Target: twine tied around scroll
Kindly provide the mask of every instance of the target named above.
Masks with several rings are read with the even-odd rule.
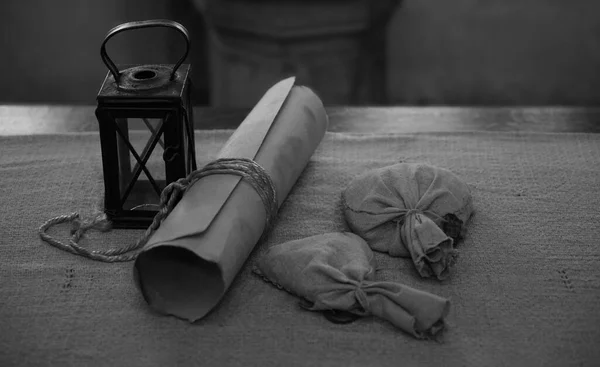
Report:
[[[89,250],[77,244],[87,230],[94,229],[104,232],[110,230],[110,223],[103,212],[88,220],[83,220],[78,213],[58,216],[50,219],[39,227],[39,236],[46,242],[58,248],[68,252],[102,262],[125,262],[134,260],[156,230],[177,204],[187,190],[191,187],[200,179],[206,176],[216,174],[231,174],[240,176],[253,187],[263,202],[266,213],[266,222],[263,235],[270,229],[278,209],[278,201],[275,187],[273,181],[264,168],[252,159],[242,158],[221,158],[211,162],[187,176],[167,185],[160,195],[159,209],[151,224],[136,242],[121,248],[115,248],[107,250]],[[46,233],[49,228],[59,223],[72,223],[71,234],[72,236],[67,244],[60,242]]]

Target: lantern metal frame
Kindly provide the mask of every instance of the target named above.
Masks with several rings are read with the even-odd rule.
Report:
[[[147,228],[151,223],[158,210],[147,210],[125,209],[124,205],[134,192],[134,186],[145,181],[137,180],[143,172],[146,176],[151,190],[159,197],[164,186],[188,175],[196,169],[193,110],[191,102],[191,92],[190,65],[182,64],[189,52],[190,41],[187,31],[181,24],[168,20],[151,20],[121,24],[108,32],[101,47],[101,58],[109,70],[97,96],[97,107],[95,113],[99,124],[105,192],[104,201],[104,211],[115,228]],[[150,27],[166,27],[178,30],[183,36],[186,42],[186,52],[175,65],[115,65],[106,52],[106,43],[113,36],[123,31]],[[141,119],[150,131],[151,136],[141,153],[137,152],[129,139],[129,126],[127,121],[132,118]],[[164,149],[163,157],[165,172],[165,183],[157,182],[146,165],[153,151],[159,143]],[[154,128],[147,119],[160,119],[161,123]],[[131,172],[130,153],[133,157],[135,165]]]

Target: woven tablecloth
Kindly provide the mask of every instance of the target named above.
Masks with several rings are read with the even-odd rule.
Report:
[[[102,208],[103,186],[99,140],[97,133],[0,138],[0,366],[72,365],[151,366],[189,365],[210,366],[560,366],[599,365],[600,356],[600,135],[586,134],[465,132],[436,134],[357,135],[328,132],[280,211],[273,231],[255,249],[220,305],[207,317],[195,324],[152,313],[133,283],[133,263],[100,263],[62,251],[40,241],[36,229],[50,217],[77,211],[87,216]],[[442,342],[416,340],[383,321],[369,317],[344,325],[330,323],[319,313],[307,312],[298,306],[298,299],[266,283],[251,272],[251,266],[269,245],[325,232],[348,230],[340,211],[340,194],[353,177],[365,170],[401,162],[423,162],[450,169],[471,186],[476,211],[464,241],[457,246],[461,254],[451,276],[445,281],[419,278],[410,259],[393,258],[377,253],[378,278],[400,282],[452,299],[449,325]],[[212,160],[233,131],[218,130],[196,133],[199,166]],[[142,230],[113,230],[107,233],[91,233],[83,243],[93,248],[121,247],[136,240]],[[49,232],[61,240],[68,239],[69,226],[58,226]]]

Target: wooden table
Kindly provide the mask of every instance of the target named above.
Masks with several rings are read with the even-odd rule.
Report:
[[[458,107],[327,107],[330,120],[329,131],[338,132],[371,133],[394,132],[432,132],[481,130],[494,131],[579,132],[600,133],[600,107]],[[97,122],[94,112],[96,106],[0,105],[0,135],[41,134],[90,131],[97,131]],[[248,113],[250,109],[233,109],[200,107],[194,109],[195,129],[213,129],[236,128]]]
[[[155,366],[174,364],[212,366],[396,365],[453,366],[593,366],[600,358],[600,311],[600,245],[600,190],[600,134],[600,109],[562,108],[352,108],[330,107],[331,132],[366,133],[358,138],[344,133],[328,134],[286,199],[268,242],[257,246],[216,310],[195,325],[173,318],[160,316],[149,307],[134,282],[133,264],[101,263],[67,253],[42,242],[36,229],[51,217],[77,211],[87,218],[102,206],[104,191],[98,132],[80,134],[98,128],[93,107],[0,106],[0,134],[76,133],[61,135],[35,135],[0,137],[0,355],[0,366],[41,365],[75,366],[100,365]],[[466,238],[458,246],[460,253],[456,267],[444,282],[419,277],[411,260],[375,253],[379,279],[396,282],[451,299],[447,330],[440,343],[416,339],[381,320],[365,319],[344,325],[332,324],[319,315],[301,309],[298,298],[281,291],[252,274],[251,268],[270,245],[345,229],[340,193],[360,174],[400,162],[429,164],[450,169],[470,186],[476,215],[468,225]],[[196,128],[235,128],[248,111],[203,109],[196,110]],[[126,246],[137,241],[142,231],[113,231],[109,233],[91,233],[82,245],[91,250]],[[213,156],[231,133],[206,131],[196,135],[202,150]],[[62,242],[69,240],[69,226],[55,227],[49,233]],[[507,130],[534,131],[522,134],[502,133]]]

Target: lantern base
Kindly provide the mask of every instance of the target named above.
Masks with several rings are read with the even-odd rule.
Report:
[[[114,212],[106,211],[105,213],[108,219],[112,224],[112,228],[117,229],[147,229],[151,224],[154,218],[157,213],[156,211],[126,211]]]
[[[158,213],[159,205],[159,196],[154,189],[150,182],[145,180],[141,180],[136,182],[134,187],[121,209],[113,210],[106,208],[105,212],[108,218],[112,223],[113,228],[122,229],[144,229],[149,227],[153,220],[154,216]],[[165,180],[155,180],[162,192],[165,186]]]

